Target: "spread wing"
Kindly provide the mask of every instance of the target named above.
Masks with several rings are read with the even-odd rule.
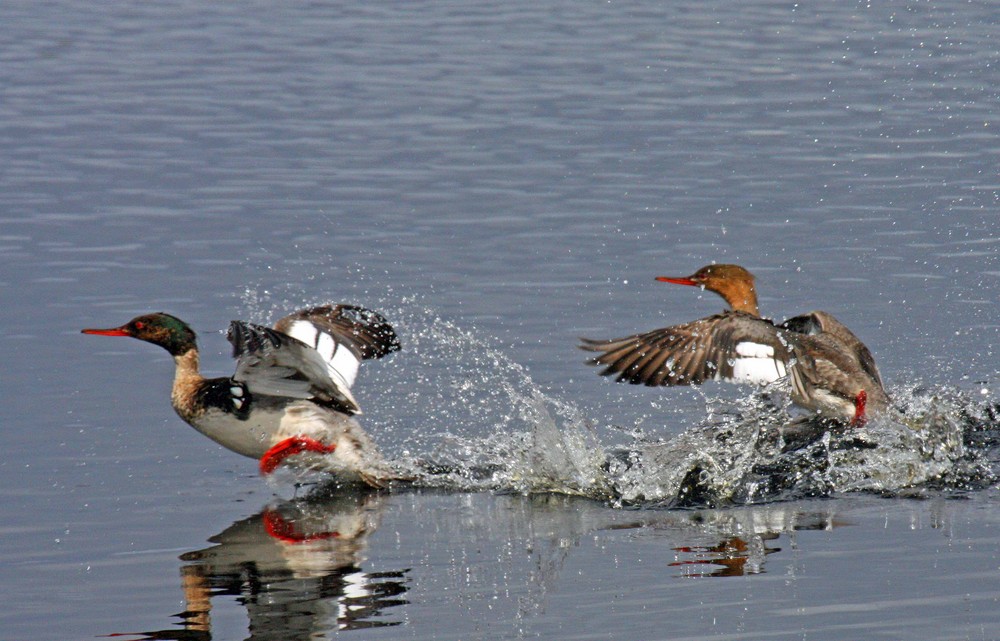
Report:
[[[857,361],[849,354],[844,352],[839,341],[826,333],[813,335],[801,336],[794,339],[795,364],[791,369],[791,376],[793,391],[799,398],[799,402],[807,407],[820,408],[823,404],[819,391],[827,399],[826,403],[830,404],[835,397],[850,405],[859,390],[869,386],[863,383],[868,379],[852,376],[852,372],[858,372]]]
[[[350,389],[356,378],[361,360],[382,357],[400,348],[397,336],[387,321],[379,314],[356,306],[336,305],[300,310],[278,321],[273,329],[240,321],[232,321],[227,337],[233,346],[233,355],[238,359],[235,380],[245,382],[252,393],[311,399],[330,404],[347,413],[358,414],[361,410]]]
[[[813,311],[788,319],[783,323],[781,327],[797,332],[812,336],[824,333],[841,343],[844,348],[856,357],[862,370],[883,388],[883,382],[873,356],[868,348],[842,323],[831,314],[821,311]]]
[[[698,384],[710,379],[760,384],[774,381],[786,375],[790,349],[782,336],[783,332],[769,321],[741,312],[730,311],[691,322],[623,338],[604,341],[583,339],[582,349],[602,353],[589,361],[590,364],[606,366],[601,374],[607,376],[617,374],[617,381],[653,386]]]
[[[251,393],[292,398],[309,399],[331,404],[349,413],[359,413],[360,409],[343,377],[333,372],[326,361],[315,348],[297,339],[270,328],[241,321],[232,321],[227,336],[233,347],[233,355],[238,361],[233,379],[246,384]]]
[[[337,342],[346,346],[360,359],[378,359],[400,349],[400,344],[394,329],[383,316],[371,310],[352,305],[341,304],[315,307],[297,311],[275,322],[275,329],[295,337],[300,329],[304,336],[299,338],[308,344],[314,331],[322,332],[334,338]],[[301,323],[302,322],[312,326],[312,330]]]
[[[864,390],[868,412],[881,412],[890,406],[890,401],[870,351],[853,333],[831,315],[824,312],[811,312],[788,320],[782,325],[797,333],[787,336],[793,345],[795,364],[791,369],[793,399],[802,406],[832,416],[851,418],[855,413],[858,394]]]

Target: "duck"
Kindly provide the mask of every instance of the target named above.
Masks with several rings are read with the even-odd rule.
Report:
[[[170,353],[176,365],[170,403],[182,420],[227,449],[258,460],[260,474],[267,476],[283,466],[331,473],[340,482],[382,487],[396,478],[374,442],[355,418],[363,412],[351,391],[362,360],[379,359],[400,350],[399,339],[389,322],[379,313],[351,304],[330,304],[301,309],[279,319],[272,328],[238,320],[231,321],[227,334],[236,363],[235,373],[230,377],[206,378],[200,374],[200,357],[196,333],[181,318],[162,312],[139,315],[119,327],[81,330],[83,334],[134,338],[160,346]]]
[[[581,339],[580,349],[600,354],[588,360],[588,364],[603,366],[602,376],[617,376],[617,381],[650,386],[698,385],[710,379],[757,385],[765,385],[786,377],[791,380],[791,402],[817,417],[856,427],[863,426],[871,416],[883,413],[890,407],[890,400],[871,351],[853,332],[828,312],[814,311],[795,316],[779,324],[760,316],[755,276],[742,266],[732,264],[710,264],[685,277],[658,276],[656,281],[699,288],[719,294],[729,306],[725,311],[695,321],[610,340]]]

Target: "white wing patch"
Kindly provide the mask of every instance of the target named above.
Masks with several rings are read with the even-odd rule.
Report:
[[[333,337],[328,334],[323,332],[319,332],[317,341],[315,346],[317,350],[323,358],[328,363],[333,360],[334,354],[338,347]]]
[[[737,344],[735,349],[736,355],[733,359],[733,381],[740,383],[765,384],[780,379],[788,373],[783,361],[774,357],[774,350],[772,346],[745,341]]]
[[[328,374],[333,381],[349,399],[354,400],[349,390],[355,382],[359,368],[360,360],[346,345],[338,344],[334,336],[322,330],[312,323],[306,320],[296,320],[288,328],[286,333],[316,350],[326,364]]]
[[[293,322],[285,333],[290,336],[312,347],[317,346],[317,337],[319,332],[316,326],[309,321],[298,320]]]
[[[353,386],[359,369],[360,361],[349,348],[343,345],[338,345],[332,357],[328,361],[328,369],[341,375],[348,387]]]
[[[746,358],[773,358],[774,354],[774,350],[772,346],[755,343],[748,341],[737,343],[735,350],[738,356]]]

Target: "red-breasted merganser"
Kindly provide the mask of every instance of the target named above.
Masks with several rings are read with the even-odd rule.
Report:
[[[132,337],[161,346],[173,356],[176,367],[172,391],[172,405],[180,417],[202,433],[230,450],[259,460],[261,474],[269,474],[286,461],[296,467],[330,472],[346,482],[360,481],[378,487],[394,478],[374,443],[353,416],[362,412],[350,390],[362,360],[380,358],[401,348],[390,324],[378,313],[349,304],[302,309],[278,321],[273,329],[241,321],[231,321],[227,336],[238,364],[232,377],[206,379],[200,375],[196,335],[187,324],[170,314],[156,313],[136,317],[123,326],[107,329],[83,329],[84,334]]]
[[[729,304],[731,310],[691,322],[613,340],[583,340],[582,349],[602,353],[588,363],[606,366],[601,375],[617,375],[617,381],[654,386],[699,384],[707,380],[724,380],[764,385],[790,374],[791,396],[794,403],[821,416],[862,426],[870,414],[886,411],[890,402],[871,352],[849,329],[827,312],[817,311],[794,317],[779,325],[759,316],[754,275],[738,265],[707,265],[688,277],[657,277],[657,281],[698,287],[717,293]]]

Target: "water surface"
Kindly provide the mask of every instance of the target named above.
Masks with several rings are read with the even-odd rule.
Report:
[[[0,10],[0,305],[4,435],[0,638],[87,639],[120,632],[155,638],[361,638],[992,639],[997,628],[998,562],[993,405],[996,401],[998,156],[995,10],[986,2],[891,2],[808,6],[777,2],[571,3],[220,4],[192,2],[102,6],[60,1],[5,4]],[[80,336],[80,327],[115,325],[147,310],[176,313],[200,333],[207,374],[232,372],[222,330],[233,317],[264,322],[299,307],[329,301],[360,303],[380,310],[399,328],[405,351],[364,369],[356,391],[368,428],[388,455],[404,464],[443,459],[460,472],[426,488],[382,496],[292,497],[255,475],[253,462],[223,450],[182,424],[169,407],[170,358],[149,345]],[[837,315],[873,349],[891,393],[934,430],[912,433],[877,424],[864,435],[876,448],[819,443],[809,466],[793,460],[776,488],[759,466],[770,454],[757,429],[767,404],[746,390],[721,386],[668,390],[615,385],[585,366],[575,338],[618,336],[715,313],[719,299],[653,282],[656,274],[683,275],[712,260],[742,263],[758,276],[764,313],[778,318],[820,307]],[[678,510],[681,464],[717,466],[698,502]]]

